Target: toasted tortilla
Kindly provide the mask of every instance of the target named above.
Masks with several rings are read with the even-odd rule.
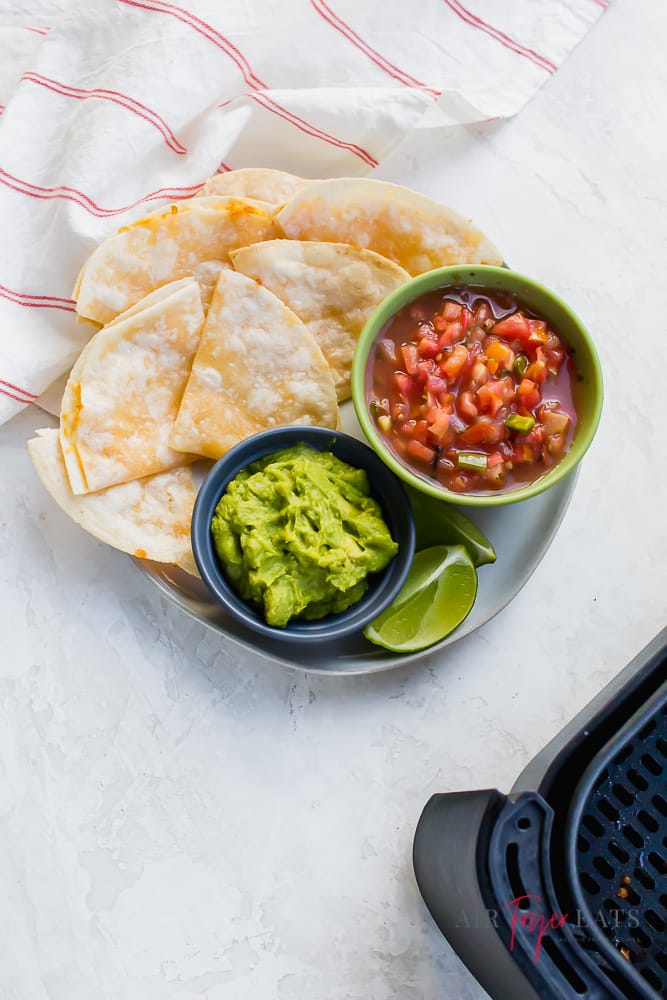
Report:
[[[331,370],[313,336],[299,318],[272,293],[244,275],[225,269],[220,274],[170,442],[172,448],[217,459],[239,442],[257,432],[278,426],[296,424],[337,427],[338,411],[335,388]]]
[[[147,295],[136,303],[125,310],[112,320],[105,324],[105,330],[117,323],[122,322],[129,318],[137,315],[144,310],[157,305],[172,297],[175,293],[183,289],[187,289],[192,284],[192,277],[185,277],[160,287]]]
[[[311,182],[286,172],[267,168],[240,168],[226,172],[217,174],[206,181],[198,196],[226,195],[256,199],[274,205],[282,205]]]
[[[180,280],[153,293],[142,308],[138,303],[124,315],[98,332],[86,346],[70,373],[62,401],[60,441],[72,491],[78,495],[150,475],[184,464],[188,459],[180,452],[173,451],[168,443],[199,340],[204,318],[198,283],[192,278]]]
[[[98,246],[80,273],[75,291],[77,313],[81,316],[105,324],[155,289],[177,279],[194,274],[197,267],[204,261],[218,261],[229,263],[229,250],[261,240],[273,238],[281,234],[270,212],[265,205],[246,199],[230,197],[192,198],[156,212],[124,228]]]
[[[28,442],[28,450],[40,479],[57,504],[77,523],[96,538],[122,551],[155,561],[182,565],[186,568],[193,566],[190,542],[190,526],[195,493],[191,469],[185,466],[82,496],[72,494],[60,445],[58,428],[37,430],[37,436]]]
[[[231,267],[231,261],[226,262],[215,260],[201,262],[194,271],[194,276],[199,285],[203,308],[206,312],[210,304],[217,282],[220,271]]]
[[[502,256],[479,229],[455,211],[407,188],[372,179],[344,178],[312,182],[295,195],[276,216],[286,236],[292,239],[344,242],[375,251],[397,263],[413,276],[441,266],[462,263],[502,264]]]
[[[359,335],[371,313],[389,293],[409,280],[410,276],[402,267],[374,252],[339,243],[286,240],[265,241],[230,253],[234,268],[259,282],[275,294],[306,324],[318,343],[332,370],[338,397],[341,401],[349,397],[352,360]]]
[[[215,260],[201,262],[193,270],[193,276],[199,287],[202,303],[205,313],[208,308],[221,270],[231,268],[231,261],[224,262]],[[191,279],[187,277],[162,286],[146,296],[120,314],[104,326],[107,327],[140,311],[160,301],[166,296],[171,295],[177,288],[187,284]]]

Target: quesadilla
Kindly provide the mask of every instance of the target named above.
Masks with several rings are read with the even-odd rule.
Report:
[[[234,268],[259,282],[280,298],[306,325],[317,341],[332,370],[338,397],[341,401],[349,397],[351,365],[358,337],[369,316],[389,293],[409,280],[410,276],[402,267],[374,252],[339,243],[286,240],[273,240],[259,243],[230,253]]]
[[[198,283],[189,277],[153,292],[143,306],[137,305],[98,332],[86,346],[70,373],[62,402],[60,440],[71,486],[75,494],[87,493],[182,465],[189,459],[169,447],[169,439],[200,336],[204,316]]]
[[[344,178],[312,182],[302,189],[277,213],[276,218],[287,237],[294,239],[344,242],[375,251],[397,263],[413,276],[441,266],[463,263],[502,264],[502,256],[481,231],[457,212],[422,195],[400,186],[370,179]]]
[[[75,287],[77,312],[80,316],[105,324],[158,287],[194,273],[199,264],[205,261],[229,262],[229,251],[254,242],[279,236],[280,232],[267,207],[247,199],[228,197],[194,198],[169,206],[125,227],[99,245],[84,266]]]
[[[227,195],[256,199],[274,205],[282,205],[306,185],[311,182],[286,172],[267,168],[250,168],[237,169],[215,175],[206,181],[198,196]]]
[[[255,433],[273,427],[293,424],[337,426],[338,412],[335,388],[331,370],[313,336],[299,318],[272,293],[244,275],[231,270],[220,272],[200,342],[170,441],[171,448],[217,459],[239,442]]]
[[[49,428],[36,431],[37,436],[28,442],[28,450],[40,479],[57,504],[77,523],[96,538],[120,550],[139,557],[161,562],[181,564],[190,572],[194,571],[190,542],[190,526],[195,494],[191,470],[186,466],[112,487],[83,496],[72,494],[60,446],[58,428]]]

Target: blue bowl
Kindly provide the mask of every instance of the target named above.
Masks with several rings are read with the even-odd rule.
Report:
[[[308,642],[337,638],[359,631],[389,605],[403,585],[412,562],[415,546],[415,529],[413,516],[407,495],[399,479],[385,465],[370,447],[347,434],[318,427],[291,426],[262,432],[244,441],[232,449],[213,467],[199,491],[193,511],[191,535],[194,555],[201,576],[213,594],[229,613],[249,628],[271,638]],[[372,494],[379,503],[392,536],[398,543],[400,549],[384,570],[368,577],[369,587],[361,599],[343,612],[314,621],[293,620],[281,629],[267,624],[261,608],[241,598],[227,580],[213,544],[210,527],[215,509],[230,482],[250,463],[299,443],[304,443],[321,451],[329,451],[353,467],[366,469]]]

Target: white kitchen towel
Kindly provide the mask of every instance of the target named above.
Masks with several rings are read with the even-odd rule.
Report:
[[[0,14],[0,424],[35,399],[72,363],[90,333],[90,325],[77,322],[70,293],[81,264],[100,240],[164,201],[188,198],[215,171],[250,165],[270,166],[313,177],[368,174],[411,129],[447,127],[511,115],[549,78],[602,12],[608,0],[424,0],[417,4],[394,0],[179,0],[4,0]]]

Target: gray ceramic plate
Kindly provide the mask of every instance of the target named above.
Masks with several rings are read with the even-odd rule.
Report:
[[[569,504],[578,473],[576,468],[569,476],[542,494],[521,503],[482,510],[466,508],[463,512],[482,529],[494,545],[497,555],[496,563],[481,567],[476,602],[470,614],[458,629],[440,643],[426,650],[406,655],[395,654],[371,644],[360,635],[307,648],[287,642],[275,642],[264,638],[232,619],[211,597],[203,582],[176,568],[140,560],[134,560],[161,591],[195,619],[218,632],[228,641],[285,666],[314,673],[357,675],[382,671],[410,663],[440,650],[484,625],[507,605],[523,587],[550,546]],[[341,406],[343,430],[364,440],[351,403]]]

